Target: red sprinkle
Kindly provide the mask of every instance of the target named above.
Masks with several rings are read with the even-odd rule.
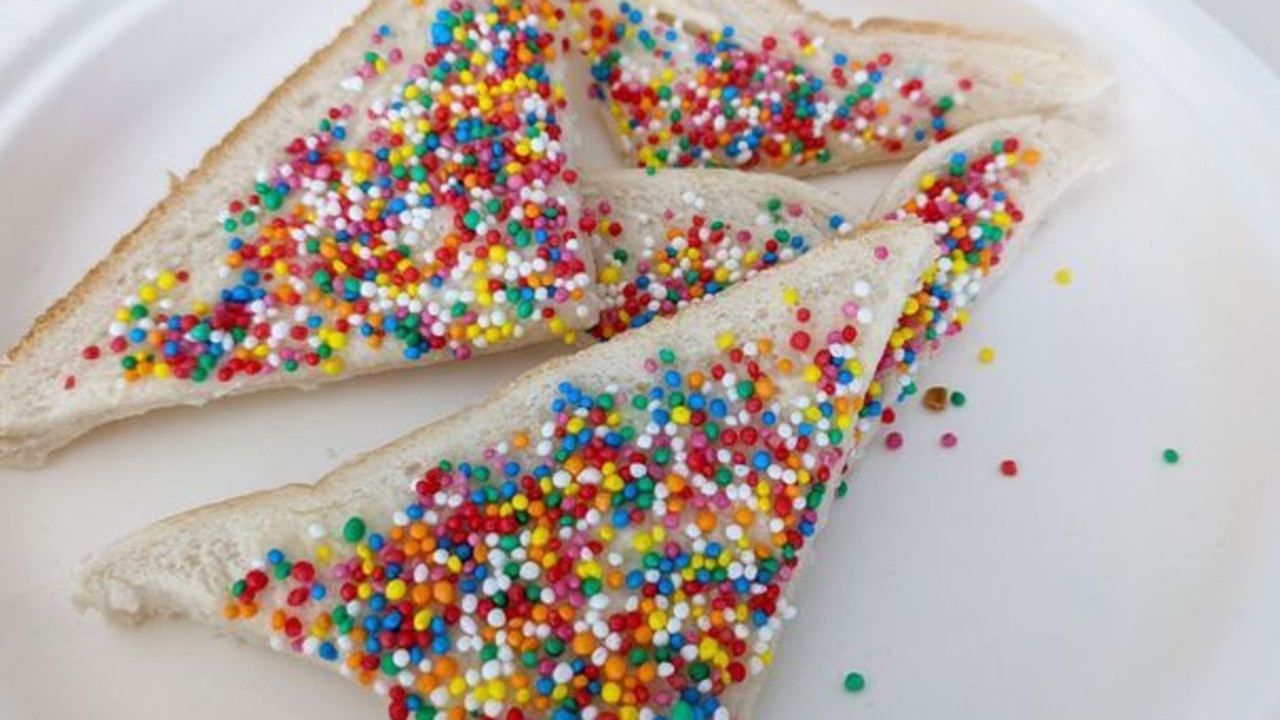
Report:
[[[886,447],[891,450],[896,450],[901,448],[904,443],[904,439],[901,433],[895,431],[890,433],[886,436],[885,443]]]
[[[1000,465],[1000,472],[1007,477],[1014,477],[1018,475],[1019,470],[1017,462],[1013,460],[1003,460]]]
[[[955,447],[958,443],[958,438],[954,433],[948,432],[941,435],[940,442],[943,448],[950,449]]]

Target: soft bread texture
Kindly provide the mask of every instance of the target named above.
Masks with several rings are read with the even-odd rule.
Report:
[[[385,519],[413,497],[413,485],[425,469],[444,459],[466,457],[504,441],[515,432],[541,426],[562,381],[584,388],[643,388],[648,383],[645,362],[664,348],[677,348],[683,368],[698,368],[725,356],[716,339],[730,333],[743,338],[769,339],[784,347],[796,329],[795,308],[780,300],[794,292],[811,311],[813,328],[837,328],[849,322],[843,307],[859,281],[871,286],[859,302],[872,313],[849,346],[869,371],[886,341],[902,303],[933,256],[930,232],[914,222],[865,229],[857,240],[827,243],[794,262],[762,273],[752,281],[728,290],[714,302],[697,303],[673,319],[662,319],[624,336],[538,368],[491,396],[485,403],[428,426],[336,470],[314,486],[291,486],[222,503],[174,517],[113,545],[84,568],[75,591],[75,601],[116,621],[135,622],[178,615],[222,628],[258,644],[269,644],[273,635],[267,614],[229,624],[222,616],[230,585],[271,547],[301,558],[309,543],[308,527],[339,528],[352,515]],[[748,718],[763,671],[726,692],[720,699],[732,717]],[[784,408],[805,395],[805,384],[794,377],[778,385],[775,400]],[[854,453],[858,434],[850,431],[840,443],[843,450]],[[630,545],[619,538],[617,552],[627,553]]]
[[[689,33],[703,32],[718,33],[732,26],[734,42],[745,48],[759,48],[766,37],[778,40],[773,53],[790,58],[824,80],[835,65],[835,55],[842,54],[854,61],[869,62],[887,54],[893,57],[892,74],[905,68],[937,97],[953,93],[962,78],[973,82],[972,88],[962,92],[963,99],[945,114],[950,136],[991,120],[1034,114],[1051,114],[1085,105],[1101,95],[1111,80],[1063,47],[1015,34],[976,30],[941,23],[874,18],[858,24],[848,19],[835,19],[803,8],[797,0],[745,0],[728,4],[716,0],[640,0],[629,5]],[[936,143],[933,132],[923,140],[895,133],[897,89],[889,88],[890,116],[869,125],[871,131],[886,130],[865,144],[850,142],[830,127],[824,133],[831,156],[829,162],[802,161],[798,155],[780,163],[766,162],[752,168],[801,177],[843,172],[859,166],[909,158]],[[608,103],[602,103],[602,113],[620,152],[642,165],[656,164],[637,157],[637,136],[648,136],[655,128],[624,129]],[[656,74],[664,66],[632,38],[618,46],[626,62]],[[696,70],[682,38],[674,53],[676,77],[691,77]],[[621,0],[579,0],[580,10],[601,10],[607,15],[617,15]],[[789,39],[798,34],[823,43],[807,56]],[[694,164],[735,164],[715,153]],[[879,139],[900,139],[902,148],[888,150]]]
[[[282,149],[314,128],[327,109],[349,103],[359,108],[389,96],[403,77],[394,70],[365,80],[359,90],[342,87],[360,66],[370,38],[383,25],[399,29],[395,40],[409,59],[422,57],[431,40],[430,25],[437,9],[448,6],[440,0],[375,0],[348,27],[272,92],[265,102],[210,151],[191,174],[173,183],[172,192],[75,287],[40,318],[23,340],[0,361],[0,466],[31,467],[45,463],[49,453],[97,426],[164,407],[203,404],[226,396],[284,387],[309,389],[331,381],[390,369],[453,359],[450,352],[435,352],[410,363],[394,348],[376,352],[353,340],[343,358],[346,370],[335,378],[313,369],[290,375],[282,372],[198,384],[172,380],[123,383],[118,358],[103,349],[103,358],[92,362],[81,357],[82,348],[101,343],[124,298],[135,295],[151,274],[180,267],[192,271],[188,289],[192,297],[216,297],[221,282],[217,273],[228,251],[219,216],[231,200],[251,193],[258,174],[284,158]],[[495,345],[475,346],[477,353],[509,350],[554,338],[544,322],[530,322],[515,336]],[[597,300],[589,292],[575,307],[563,306],[566,324],[583,329],[595,321]],[[440,210],[422,232],[424,247],[431,248],[452,226],[451,211]],[[573,218],[577,211],[577,193],[562,182],[547,190],[563,198]],[[577,137],[570,112],[559,117],[569,144]],[[362,139],[367,123],[358,116],[351,121],[350,137]],[[563,82],[564,60],[552,61],[550,71]],[[590,273],[590,251],[584,246],[582,254]]]

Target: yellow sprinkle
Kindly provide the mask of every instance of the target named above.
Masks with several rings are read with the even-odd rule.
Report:
[[[980,350],[978,358],[980,363],[987,364],[993,363],[996,357],[995,350],[989,347],[985,347]]]
[[[175,275],[170,272],[165,272],[158,277],[156,283],[159,288],[166,291],[172,289],[176,284],[177,280]]]
[[[615,704],[621,699],[622,689],[617,683],[607,681],[601,690],[601,697],[606,703]]]
[[[724,332],[719,335],[717,339],[717,347],[722,350],[728,350],[732,348],[736,342],[736,338],[734,334],[730,332]]]
[[[622,278],[621,269],[615,265],[611,265],[603,268],[600,273],[599,280],[602,284],[609,285],[613,285],[619,283]]]
[[[393,601],[397,601],[403,598],[407,590],[407,587],[404,581],[400,579],[395,579],[388,583],[386,587],[385,592],[387,599]]]
[[[425,609],[418,612],[414,617],[413,623],[415,630],[420,632],[426,630],[430,625],[433,619],[433,613],[429,610]]]
[[[342,361],[336,358],[330,358],[322,363],[322,370],[326,375],[335,376],[341,374],[344,368]]]
[[[799,292],[793,288],[789,288],[785,290],[783,295],[784,301],[788,306],[794,306],[798,304],[800,299]]]
[[[666,614],[662,610],[657,610],[648,617],[648,625],[652,630],[657,631],[665,628],[668,621]]]
[[[1073,277],[1070,270],[1065,268],[1057,271],[1054,276],[1054,280],[1058,285],[1065,286],[1070,285],[1073,281]]]

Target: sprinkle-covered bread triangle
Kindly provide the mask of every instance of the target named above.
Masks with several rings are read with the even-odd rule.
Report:
[[[320,664],[379,692],[392,718],[668,718],[675,720],[746,718],[792,607],[791,587],[827,514],[835,481],[854,458],[863,432],[875,429],[863,400],[898,314],[934,254],[931,233],[916,222],[866,229],[857,238],[830,243],[680,313],[533,371],[479,406],[422,429],[337,470],[315,486],[296,486],[230,501],[172,518],[110,548],[87,568],[78,587],[77,600],[120,620],[183,615]]]
[[[964,129],[992,119],[1047,112],[1082,103],[1098,94],[1106,81],[1067,52],[1038,41],[930,23],[875,19],[858,26],[804,10],[792,0],[573,0],[577,44],[591,63],[590,96],[598,102],[621,151],[636,165],[649,168],[719,166],[804,176],[835,172],[895,158],[908,158]]]
[[[376,0],[335,41],[315,55],[244,121],[67,296],[49,311],[0,367],[0,464],[32,464],[94,426],[164,406],[204,403],[223,396],[282,386],[307,387],[359,374],[468,357],[559,337],[569,341],[597,320],[592,245],[579,229],[579,198],[569,150],[574,133],[563,84],[566,44],[559,5],[544,0]]]

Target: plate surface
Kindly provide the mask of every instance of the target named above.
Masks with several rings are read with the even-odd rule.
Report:
[[[820,556],[801,595],[802,613],[787,633],[758,718],[983,718],[987,720],[1253,719],[1280,718],[1280,540],[1280,444],[1273,439],[1280,389],[1264,372],[1280,351],[1280,252],[1269,211],[1280,196],[1280,152],[1261,109],[1280,110],[1280,83],[1189,5],[1131,0],[1083,0],[1073,4],[872,0],[858,8],[1075,38],[1118,75],[1107,131],[1115,163],[1067,200],[961,339],[925,380],[964,388],[970,405],[940,417],[904,412],[907,446],[896,454],[874,449],[819,545]],[[115,538],[174,512],[251,490],[315,478],[344,459],[454,410],[559,350],[545,349],[431,372],[409,372],[348,383],[316,394],[281,393],[221,403],[210,410],[165,412],[92,434],[39,473],[0,475],[0,718],[384,717],[379,701],[300,662],[218,638],[215,631],[175,622],[128,632],[73,613],[66,598],[76,563]],[[165,192],[168,170],[182,171],[362,4],[362,0],[7,1],[0,50],[0,345],[8,345]],[[864,209],[892,172],[883,169],[822,183]],[[841,677],[853,668],[869,677],[869,690],[855,698],[841,691]],[[995,470],[1003,458],[1017,458],[1023,474],[1009,481]],[[940,450],[936,438],[950,429],[962,438],[956,450]],[[1161,463],[1166,446],[1182,450],[1180,466]],[[975,360],[984,345],[998,350],[993,366]],[[1067,288],[1051,280],[1060,267],[1076,276]],[[843,1],[813,2],[837,16]]]

